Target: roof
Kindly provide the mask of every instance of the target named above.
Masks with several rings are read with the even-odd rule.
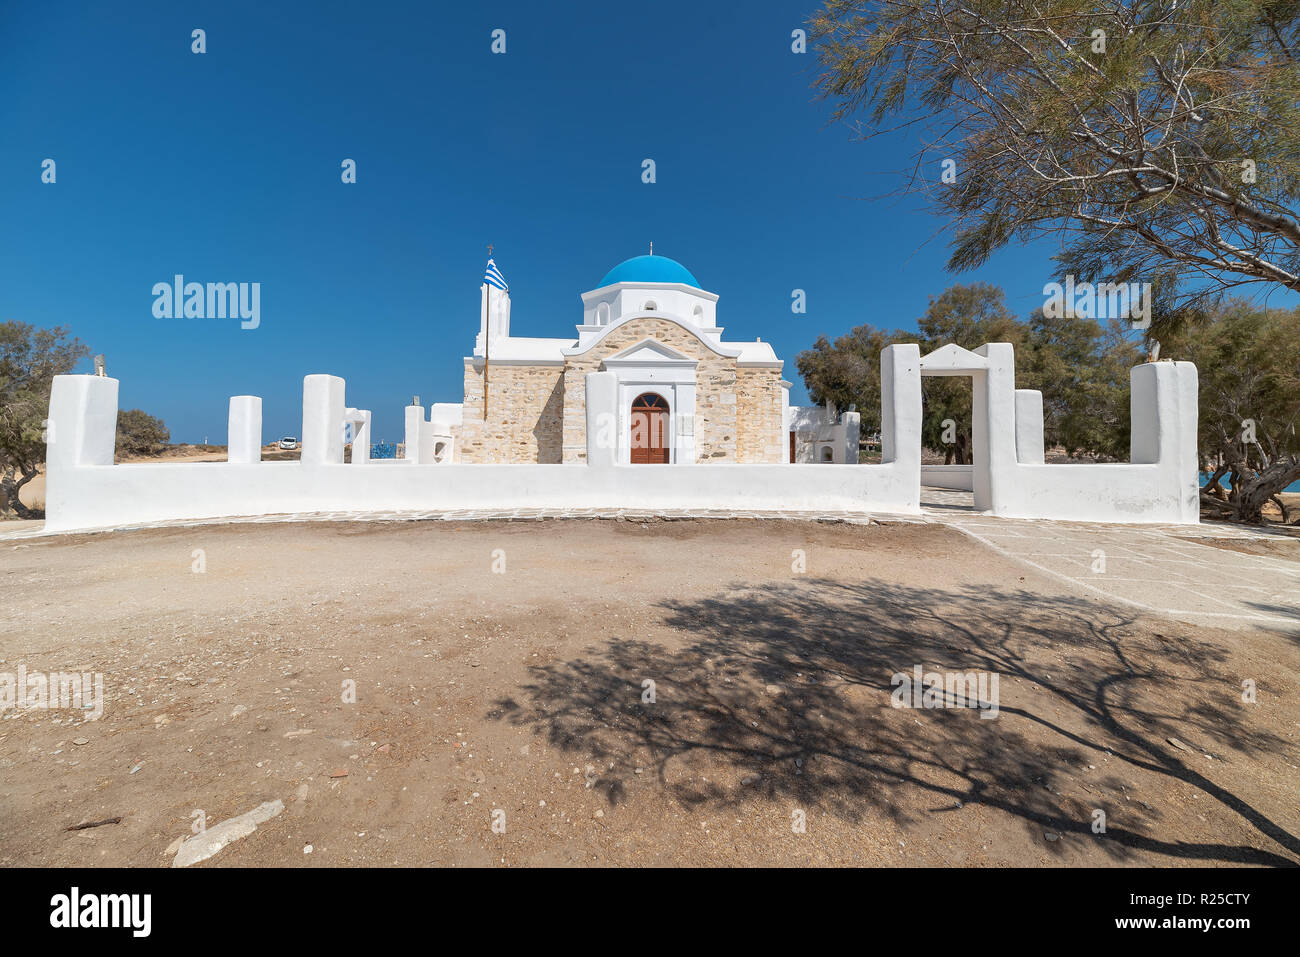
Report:
[[[609,271],[597,286],[599,288],[621,282],[638,283],[675,283],[702,288],[692,273],[681,264],[669,257],[650,255],[641,255],[624,261]]]

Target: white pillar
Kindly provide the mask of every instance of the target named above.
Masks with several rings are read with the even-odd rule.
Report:
[[[919,345],[914,344],[889,345],[881,352],[881,421],[882,463],[896,463],[899,468],[908,473],[917,490],[917,503],[919,507],[922,405]]]
[[[94,522],[81,518],[94,506],[83,501],[74,503],[80,508],[74,515],[72,498],[76,493],[70,486],[72,470],[88,466],[113,466],[118,405],[118,380],[104,376],[82,375],[56,375],[53,379],[46,428],[46,530],[53,530]]]
[[[586,460],[588,466],[610,466],[616,464],[619,451],[618,396],[617,374],[612,371],[588,373],[585,378],[586,400]]]
[[[1199,496],[1197,434],[1198,400],[1198,375],[1196,367],[1191,362],[1155,362],[1138,365],[1131,370],[1131,462],[1135,464],[1157,464],[1160,495],[1176,501],[1180,521],[1190,523],[1199,522]]]
[[[345,415],[348,421],[353,422],[353,432],[351,464],[367,464],[370,460],[371,411],[367,410],[347,409]]]
[[[973,375],[973,407],[972,424],[974,505],[977,511],[1005,512],[1016,478],[1016,406],[1014,382],[1014,349],[1010,343],[988,343],[973,351],[989,360],[988,369]]]
[[[697,464],[697,457],[694,430],[696,407],[696,386],[694,381],[673,385],[674,402],[670,412],[673,417],[674,452],[673,463],[680,465]]]
[[[232,396],[229,401],[228,424],[228,462],[246,464],[261,462],[262,412],[262,398],[257,396]]]
[[[46,431],[47,447],[46,460],[47,474],[51,475],[61,470],[83,466],[113,465],[114,460],[119,380],[105,376],[83,375],[56,375],[53,380]]]
[[[425,460],[422,455],[424,444],[425,421],[423,407],[418,405],[408,405],[405,409],[405,428],[404,459],[418,465]]]
[[[420,462],[427,464],[436,463],[434,454],[436,445],[435,428],[431,420],[426,420],[421,423],[420,438]]]
[[[1017,461],[1021,464],[1045,464],[1042,393],[1037,390],[1028,390],[1016,389],[1015,394],[1015,420]]]
[[[345,380],[337,376],[318,374],[304,377],[302,445],[301,462],[308,465],[342,464],[344,456],[343,430],[345,405]]]
[[[842,435],[842,442],[840,451],[841,461],[850,464],[858,464],[860,425],[861,415],[857,412],[844,412],[841,417]]]

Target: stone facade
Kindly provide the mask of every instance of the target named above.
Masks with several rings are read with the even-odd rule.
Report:
[[[459,422],[454,458],[457,462],[517,464],[585,463],[588,456],[588,375],[599,372],[600,393],[592,399],[591,413],[602,421],[614,419],[625,434],[618,435],[608,460],[627,463],[634,457],[676,463],[783,463],[788,457],[782,365],[768,342],[726,342],[716,321],[717,294],[705,291],[682,264],[654,254],[630,258],[610,271],[596,288],[582,294],[583,316],[574,338],[511,337],[509,289],[490,260],[481,292],[480,330],[471,356],[465,359],[463,401],[455,417]],[[666,441],[643,448],[630,434],[631,409],[644,384],[644,392],[659,392],[668,405],[669,417],[654,420],[664,426]],[[485,361],[488,377],[485,419]]]
[[[783,440],[788,441],[783,428],[781,370],[768,368],[738,368],[735,395],[738,412],[737,421],[736,461],[743,463],[787,463],[789,456],[788,445],[783,445]]]
[[[456,457],[459,462],[516,464],[535,463],[559,463],[561,459],[561,442],[564,407],[564,368],[558,365],[518,365],[494,363],[490,365],[488,384],[488,418],[484,418],[484,367],[481,361],[466,359],[464,365],[464,406]]]
[[[495,463],[583,463],[586,458],[585,376],[599,370],[605,359],[650,338],[696,361],[696,413],[693,421],[697,462],[782,463],[782,402],[780,370],[737,368],[736,358],[718,355],[703,340],[676,322],[651,317],[624,322],[584,354],[567,357],[564,365],[491,365],[488,419],[483,418],[483,365],[470,359],[465,362],[464,415],[459,437],[457,459],[462,462]]]
[[[585,377],[588,372],[600,371],[603,360],[650,338],[696,361],[696,409],[694,424],[697,462],[735,462],[737,409],[735,390],[737,378],[735,359],[718,355],[698,337],[677,323],[658,318],[642,318],[622,323],[584,354],[566,358],[564,396],[564,462],[584,462],[586,457]],[[780,418],[780,396],[777,396],[777,414]]]

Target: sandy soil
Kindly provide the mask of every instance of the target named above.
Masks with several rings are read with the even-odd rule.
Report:
[[[1297,643],[1273,633],[1222,632],[1145,618],[1083,598],[943,527],[696,521],[642,523],[569,522],[240,525],[39,539],[0,547],[0,671],[101,671],[108,703],[98,722],[65,711],[7,711],[0,722],[0,865],[162,865],[201,809],[209,826],[278,798],[287,810],[202,865],[890,865],[1275,864],[1299,862]],[[999,674],[999,717],[985,721],[973,709],[891,709],[891,674],[925,669]],[[1240,701],[1242,678],[1258,682],[1258,704]],[[69,825],[121,816],[121,823],[69,832]],[[792,572],[793,551],[805,552],[807,572]],[[1106,833],[1093,833],[1096,810],[1106,813]],[[492,831],[493,811],[504,812],[504,834]],[[356,703],[343,701],[347,681],[356,682]]]
[[[1241,553],[1289,559],[1295,561],[1300,561],[1300,537],[1283,538],[1275,540],[1245,539],[1187,536],[1185,540],[1212,547]]]

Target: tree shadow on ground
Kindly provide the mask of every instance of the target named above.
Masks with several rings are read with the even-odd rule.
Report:
[[[1227,657],[1222,648],[1174,624],[1168,637],[1089,599],[980,587],[920,588],[879,581],[809,580],[757,587],[735,586],[713,598],[662,602],[667,641],[609,640],[578,659],[535,666],[523,700],[501,699],[490,716],[542,731],[559,749],[598,762],[599,787],[616,803],[639,765],[653,769],[664,791],[689,810],[740,806],[757,792],[856,823],[870,810],[903,825],[925,815],[982,804],[1049,831],[1093,836],[1093,808],[1103,808],[1110,819],[1100,847],[1118,861],[1145,851],[1193,861],[1290,865],[1300,859],[1300,839],[1233,792],[1193,767],[1211,750],[1218,766],[1289,747],[1282,737],[1248,727],[1236,698],[1213,667]],[[1161,809],[1128,797],[1136,778],[1145,797],[1177,779],[1230,809],[1261,836],[1261,845],[1161,839]],[[998,674],[1001,713],[990,721],[973,709],[923,710],[891,707],[892,676],[920,665],[928,671]],[[655,681],[655,703],[642,702],[645,679]],[[1196,753],[1182,752],[1168,742],[1171,737],[1193,744]]]

